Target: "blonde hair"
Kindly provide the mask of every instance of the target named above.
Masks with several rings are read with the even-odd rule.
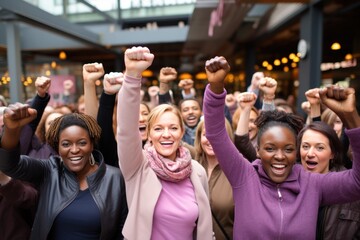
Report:
[[[206,160],[206,159],[204,155],[204,152],[201,145],[201,136],[204,128],[205,128],[204,124],[204,120],[201,120],[198,124],[196,130],[196,132],[194,146],[196,153],[195,159],[199,161],[202,165],[203,163],[201,162]],[[232,141],[234,141],[234,136],[232,127],[229,121],[225,118],[225,124],[226,130],[228,134]]]
[[[325,109],[321,115],[321,120],[333,128],[337,117],[336,113],[331,110],[332,109],[326,108],[328,109]]]
[[[150,130],[154,124],[157,119],[166,112],[171,112],[175,114],[179,120],[181,130],[183,131],[181,132],[185,132],[185,127],[183,119],[179,110],[176,106],[169,104],[161,104],[152,109],[149,114],[147,119],[148,125],[147,123],[147,128],[146,133],[147,131],[147,136],[149,136]]]

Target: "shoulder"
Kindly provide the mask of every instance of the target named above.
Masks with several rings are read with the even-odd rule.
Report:
[[[198,175],[202,176],[206,176],[206,172],[204,167],[197,161],[192,159],[191,162],[192,166],[192,170],[196,172]]]

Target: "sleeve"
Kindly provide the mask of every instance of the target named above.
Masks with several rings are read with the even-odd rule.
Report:
[[[109,95],[104,92],[102,92],[99,103],[99,108],[97,118],[98,123],[102,130],[98,146],[99,151],[103,154],[105,163],[115,167],[119,167],[117,149],[117,145],[113,129],[113,117],[114,109],[115,105],[116,95]]]
[[[119,92],[117,110],[117,144],[119,165],[123,174],[125,181],[129,180],[140,168],[144,160],[142,149],[142,142],[138,127],[139,117],[140,97],[141,79],[133,78],[125,75],[124,81],[122,87]]]
[[[240,151],[239,152],[243,154],[243,156],[251,162],[252,162],[257,159],[257,155],[256,150],[252,144],[249,138],[249,134],[240,135],[234,134],[235,138],[234,140],[236,148]]]
[[[353,128],[345,131],[349,138],[351,146],[353,150],[353,165],[352,169],[339,172],[333,172],[326,174],[322,174],[318,185],[322,194],[322,204],[327,205],[334,204],[338,204],[350,202],[355,201],[360,199],[360,137],[359,139],[360,132],[360,128]]]
[[[250,163],[239,152],[231,140],[226,131],[225,124],[225,119],[223,116],[225,102],[226,90],[221,94],[216,94],[210,91],[209,85],[205,88],[204,103],[204,115],[206,132],[206,136],[213,148],[215,154],[224,173],[233,187],[236,187],[244,183],[248,178],[248,174],[253,172],[254,170]]]

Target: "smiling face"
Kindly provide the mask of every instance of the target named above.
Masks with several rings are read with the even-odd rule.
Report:
[[[149,139],[156,150],[159,154],[169,159],[174,160],[176,159],[177,150],[179,146],[184,133],[181,125],[180,118],[174,113],[170,111],[166,111],[153,120],[154,121],[150,124],[149,135]]]
[[[258,130],[257,126],[254,123],[255,121],[258,116],[258,114],[256,112],[252,110],[250,113],[250,115],[248,127],[249,131],[248,130],[249,134],[249,139],[252,140],[257,136]]]
[[[196,100],[186,100],[181,103],[180,110],[184,121],[186,125],[193,128],[194,127],[198,124],[199,121],[202,114],[202,112],[201,108],[199,104]]]
[[[319,173],[326,173],[329,171],[330,161],[334,156],[330,147],[329,140],[326,136],[319,132],[310,129],[305,131],[302,137],[300,147],[300,152],[301,162],[304,168],[309,171]]]
[[[93,150],[93,144],[89,136],[89,133],[84,128],[74,125],[66,128],[61,131],[59,137],[59,153],[64,163],[68,168],[71,171],[77,174],[78,176],[83,175],[87,175],[90,171],[92,167],[89,162],[91,154]]]
[[[149,114],[149,109],[144,104],[140,104],[139,119],[139,129],[142,141],[146,141],[147,139],[147,134],[146,130],[147,122],[147,118]]]
[[[259,142],[258,151],[258,155],[260,156],[264,170],[272,181],[276,183],[281,183],[285,181],[290,174],[293,166],[296,160],[296,138],[294,133],[288,128],[284,126],[273,126],[264,131]]]
[[[201,142],[201,147],[204,152],[207,156],[215,156],[215,154],[211,145],[205,135],[206,133],[204,125],[203,125],[201,133],[200,144]]]

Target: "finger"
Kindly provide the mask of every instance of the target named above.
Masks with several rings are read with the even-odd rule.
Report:
[[[330,85],[330,86],[325,87],[327,88],[327,93],[326,94],[328,98],[333,98],[334,97],[334,93],[333,88],[335,86]]]

